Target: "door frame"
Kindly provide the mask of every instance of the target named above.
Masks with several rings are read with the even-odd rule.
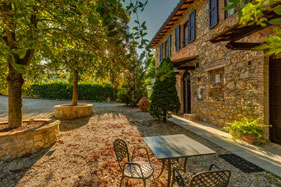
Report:
[[[273,76],[272,71],[273,67],[272,63],[276,63],[275,61],[281,61],[281,58],[274,58],[274,56],[271,56],[269,59],[269,124],[273,126],[269,127],[269,139],[273,142],[279,144],[281,144],[281,140],[278,140],[274,139],[274,132],[273,132],[274,130],[272,120],[272,99],[271,101],[272,93],[272,74]],[[278,62],[280,63],[281,63],[281,62]]]
[[[185,113],[189,113],[190,115],[191,111],[191,81],[190,72],[187,70],[186,70],[183,76],[182,83],[183,81],[183,112]],[[188,75],[189,75],[189,84],[188,89],[189,87],[188,92],[188,97],[186,93],[187,92],[186,87],[186,82],[185,80]],[[186,101],[188,98],[188,104]]]

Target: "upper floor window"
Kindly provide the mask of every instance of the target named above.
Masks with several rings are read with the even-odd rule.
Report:
[[[183,42],[183,46],[186,46],[188,43],[188,20],[184,25],[184,33]]]
[[[161,43],[160,46],[160,63],[162,61],[163,57],[163,43]]]
[[[225,12],[225,18],[227,18],[231,16],[236,13],[236,9],[235,8],[231,8],[233,9],[227,10]],[[231,4],[229,0],[225,0],[225,7],[231,5]]]
[[[175,33],[175,47],[176,51],[179,51],[180,49],[180,33],[181,29],[180,24],[177,28],[176,26]]]
[[[188,33],[188,43],[189,43],[195,40],[196,38],[196,12],[195,10],[191,12],[189,16]]]
[[[210,26],[209,24],[210,29],[211,29],[217,25],[219,20],[218,17],[219,19],[218,12],[218,0],[209,0],[209,14]]]
[[[169,35],[167,41],[165,43],[166,51],[165,49],[166,55],[164,56],[169,57],[171,56],[171,35]]]

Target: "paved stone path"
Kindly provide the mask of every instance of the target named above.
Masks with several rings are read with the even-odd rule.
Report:
[[[168,119],[172,122],[202,137],[206,138],[213,143],[224,148],[229,151],[245,159],[266,170],[271,172],[280,177],[281,177],[281,146],[274,144],[270,144],[263,147],[258,147],[247,144],[240,141],[234,142],[231,137],[228,133],[222,131],[218,128],[213,125],[202,122],[196,122],[187,120],[178,116],[173,116],[173,118]]]

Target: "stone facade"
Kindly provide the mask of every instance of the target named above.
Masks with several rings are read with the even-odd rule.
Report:
[[[15,132],[10,132],[0,133],[0,160],[12,159],[15,158],[34,153],[44,148],[48,147],[57,141],[59,134],[59,129],[60,121],[56,121],[54,122],[49,124],[41,127],[28,130],[17,131]]]
[[[167,38],[171,33],[171,57],[172,61],[198,55],[198,58],[188,64],[197,65],[196,70],[189,70],[191,75],[191,112],[199,115],[201,120],[212,123],[219,126],[223,126],[228,122],[238,119],[242,116],[246,116],[257,117],[264,116],[265,123],[269,123],[269,77],[268,68],[269,58],[265,57],[263,51],[245,50],[230,50],[225,47],[226,42],[216,43],[214,44],[209,41],[214,35],[237,23],[237,16],[233,14],[230,18],[225,19],[223,10],[220,9],[224,6],[224,0],[219,0],[219,24],[212,29],[209,28],[209,4],[208,0],[195,0],[189,7],[181,17],[172,27],[158,43],[155,47],[156,51],[156,67],[160,65],[159,55],[159,45],[167,40]],[[196,9],[196,40],[176,52],[175,47],[175,28],[179,25],[184,25],[189,17],[189,13]],[[270,27],[259,32],[253,34],[240,41],[247,42],[261,42],[265,41],[265,36],[272,32],[273,28]],[[178,72],[177,77],[177,88],[181,103],[183,104],[183,76],[186,70],[175,70]],[[202,98],[199,98],[199,90],[201,90]],[[183,105],[180,112],[183,113]],[[181,34],[183,37],[183,28]]]

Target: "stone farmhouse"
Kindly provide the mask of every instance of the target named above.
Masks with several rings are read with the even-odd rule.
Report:
[[[227,123],[238,119],[242,116],[253,117],[264,117],[265,123],[273,125],[268,130],[271,141],[281,144],[281,57],[272,56],[268,57],[264,55],[264,51],[253,50],[253,47],[260,45],[265,41],[267,35],[273,32],[273,26],[269,26],[265,28],[256,25],[248,26],[239,25],[235,10],[225,11],[221,9],[229,4],[227,0],[181,0],[151,41],[151,44],[156,52],[156,69],[164,58],[170,57],[174,64],[175,70],[177,74],[177,89],[181,104],[180,114],[184,114],[185,118],[198,118],[202,121],[208,122],[221,127]],[[276,16],[272,10],[265,13],[270,18]]]

